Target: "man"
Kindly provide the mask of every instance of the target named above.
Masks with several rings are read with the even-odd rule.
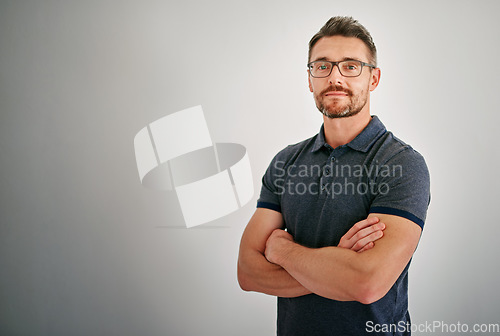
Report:
[[[256,212],[249,222],[242,237],[238,262],[238,279],[242,289],[278,296],[277,335],[361,335],[365,334],[410,335],[407,288],[408,268],[421,234],[430,197],[428,171],[424,160],[420,154],[388,132],[378,118],[370,115],[370,94],[379,84],[380,70],[376,65],[376,48],[369,33],[361,24],[349,17],[335,17],[330,19],[310,41],[308,70],[309,86],[318,108],[323,115],[324,123],[316,136],[286,148],[276,155],[262,179],[262,188]]]

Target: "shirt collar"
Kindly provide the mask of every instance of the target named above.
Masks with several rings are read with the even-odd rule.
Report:
[[[355,150],[367,153],[371,147],[380,136],[386,132],[386,128],[377,116],[372,116],[372,118],[368,125],[350,142],[346,145]],[[326,142],[324,132],[324,125],[322,125],[320,131],[317,136],[311,151],[313,152],[317,151],[323,147],[330,147]]]

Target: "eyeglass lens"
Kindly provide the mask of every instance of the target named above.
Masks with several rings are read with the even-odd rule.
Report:
[[[362,70],[362,66],[361,62],[348,60],[349,61],[342,61],[338,63],[338,69],[342,75],[348,77],[352,77],[359,76]],[[317,61],[311,63],[310,68],[311,73],[313,77],[325,77],[329,76],[333,68],[333,64],[329,62],[323,61]]]

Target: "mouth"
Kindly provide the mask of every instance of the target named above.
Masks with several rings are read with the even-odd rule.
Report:
[[[329,91],[324,94],[325,97],[345,97],[349,95],[345,92],[341,91]]]

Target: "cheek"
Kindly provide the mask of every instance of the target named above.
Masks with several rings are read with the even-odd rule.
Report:
[[[356,85],[351,86],[351,90],[356,94],[365,94],[365,93],[370,91],[371,89],[371,87],[370,82],[362,82],[358,83],[354,84]]]
[[[309,84],[309,88],[310,92],[314,94],[316,96],[320,94],[328,85],[329,84],[322,83],[318,81],[310,81]]]

